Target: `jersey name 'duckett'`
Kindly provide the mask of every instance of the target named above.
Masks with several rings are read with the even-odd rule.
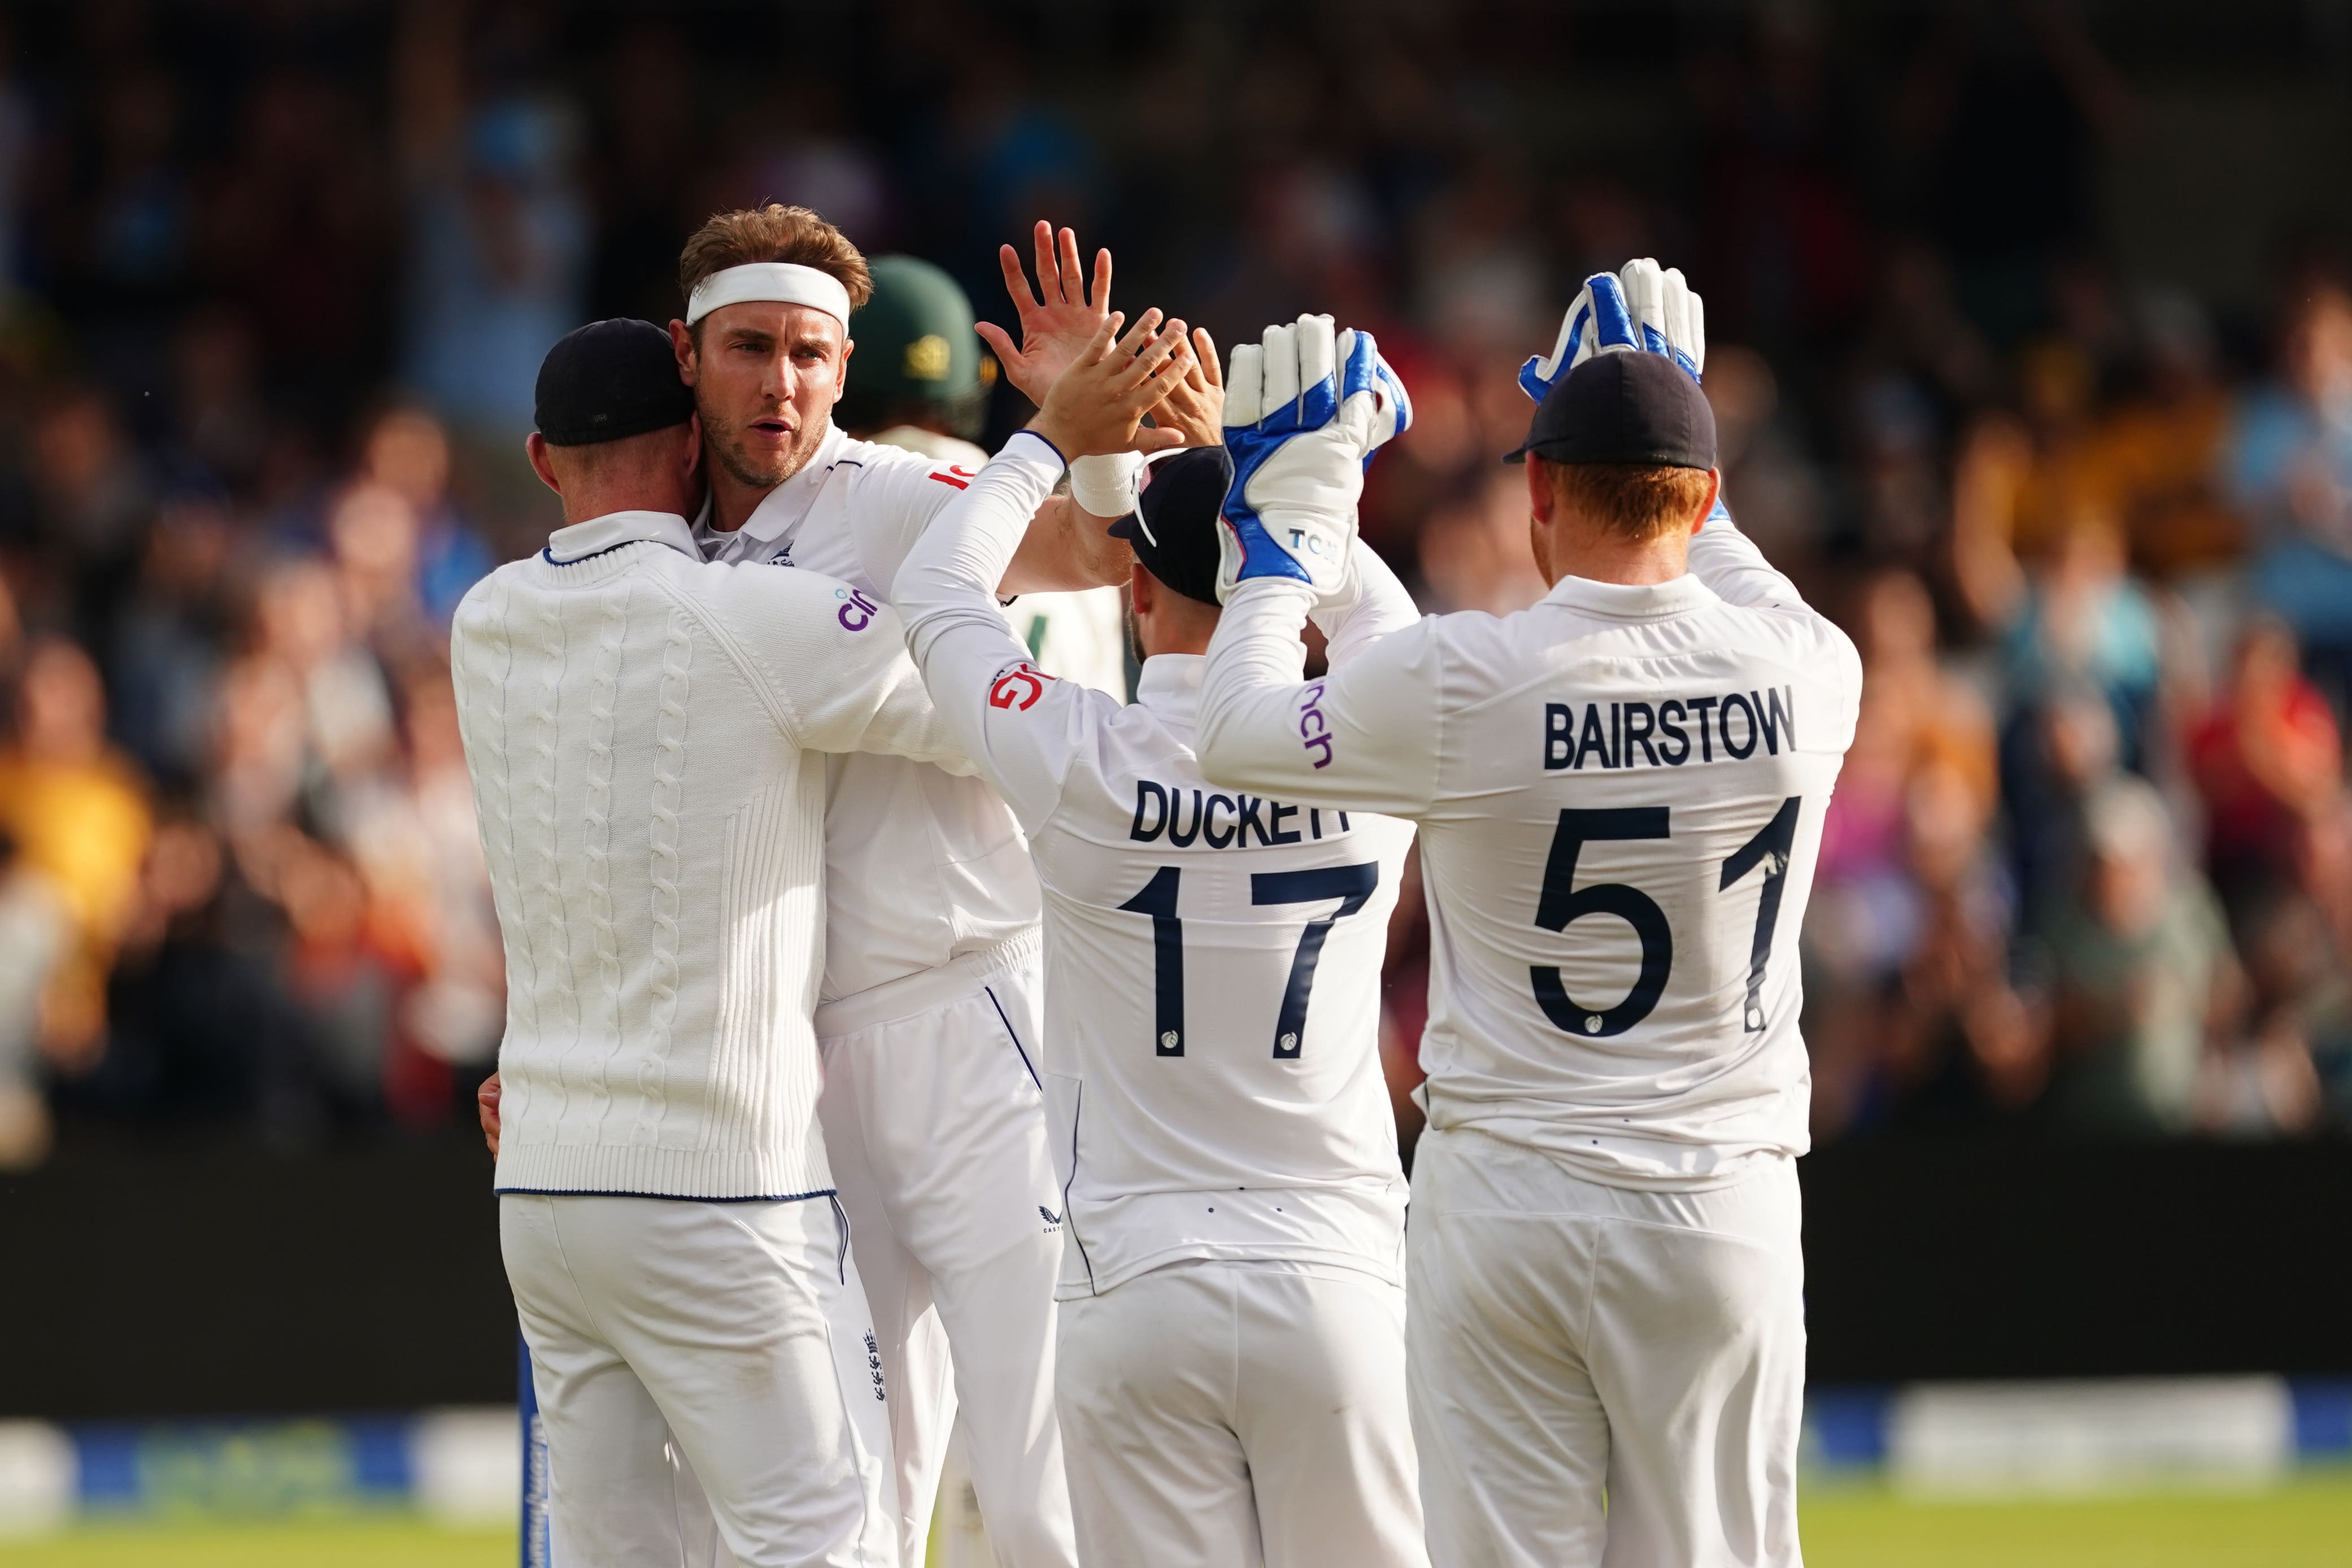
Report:
[[[1545,704],[1542,763],[1547,771],[1581,769],[1589,763],[1604,769],[1632,767],[1637,756],[1646,766],[1680,766],[1688,762],[1713,763],[1718,752],[1731,761],[1747,760],[1761,745],[1769,756],[1795,747],[1794,693],[1793,686],[1659,701],[1623,701]]]
[[[1286,805],[1266,797],[1190,790],[1190,820],[1186,820],[1186,789],[1139,779],[1136,785],[1136,808],[1130,833],[1130,840],[1149,844],[1163,837],[1176,847],[1188,847],[1197,840],[1210,848],[1245,847],[1252,832],[1260,846],[1286,845],[1337,836],[1350,829],[1347,812]],[[1304,829],[1290,823],[1304,813]],[[1337,828],[1326,828],[1331,817],[1337,818]]]

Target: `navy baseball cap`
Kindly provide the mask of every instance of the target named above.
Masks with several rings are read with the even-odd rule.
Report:
[[[1154,577],[1182,596],[1213,605],[1219,604],[1216,589],[1221,547],[1218,531],[1223,502],[1235,473],[1228,449],[1221,446],[1186,448],[1149,462],[1141,473],[1138,509],[1112,524],[1108,532],[1130,543],[1138,559]]]
[[[536,381],[534,420],[539,433],[551,445],[569,447],[617,440],[683,424],[696,413],[692,390],[682,384],[668,331],[648,321],[612,318],[579,327],[558,341],[545,357]]]
[[[1503,459],[1517,464],[1531,453],[1552,462],[1713,468],[1717,462],[1717,431],[1710,405],[1694,378],[1666,355],[1637,352],[1599,353],[1555,381],[1536,409],[1526,441]]]

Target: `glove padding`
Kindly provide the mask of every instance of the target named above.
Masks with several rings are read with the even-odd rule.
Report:
[[[1558,377],[1597,353],[1647,352],[1668,354],[1696,381],[1702,374],[1705,354],[1703,302],[1677,268],[1661,269],[1652,258],[1636,258],[1615,274],[1599,273],[1591,277],[1565,316],[1551,354],[1529,358],[1519,372],[1519,384],[1531,398],[1539,402]]]
[[[1364,469],[1379,447],[1411,426],[1411,401],[1369,332],[1336,330],[1329,315],[1303,315],[1295,324],[1269,326],[1258,344],[1237,345],[1225,374],[1224,437],[1236,471],[1223,505],[1218,593],[1223,602],[1242,581],[1265,577],[1293,579],[1328,595],[1344,584]]]
[[[1598,353],[1643,352],[1667,354],[1697,382],[1706,358],[1703,301],[1677,268],[1661,269],[1653,258],[1635,258],[1615,274],[1592,275],[1566,315],[1551,354],[1529,358],[1519,372],[1519,384],[1530,397],[1539,402],[1559,376]],[[1704,523],[1729,520],[1720,491]]]

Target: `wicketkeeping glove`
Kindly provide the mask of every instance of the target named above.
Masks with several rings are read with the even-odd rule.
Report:
[[[1305,315],[1294,324],[1268,327],[1258,343],[1235,346],[1225,375],[1224,437],[1236,472],[1224,504],[1218,589],[1223,601],[1242,580],[1287,577],[1328,595],[1344,583],[1364,469],[1375,449],[1411,425],[1411,401],[1368,331],[1336,331],[1330,315]]]
[[[1689,289],[1679,268],[1660,269],[1654,259],[1631,260],[1618,274],[1601,273],[1591,277],[1565,316],[1551,354],[1529,358],[1519,372],[1519,384],[1531,398],[1539,402],[1559,376],[1598,352],[1647,352],[1666,353],[1696,379],[1700,378],[1705,358],[1704,317],[1701,297]]]
[[[1530,397],[1539,402],[1558,377],[1597,353],[1645,352],[1667,354],[1696,380],[1700,379],[1705,357],[1704,313],[1701,297],[1688,287],[1679,268],[1661,269],[1651,258],[1630,260],[1618,274],[1593,274],[1568,312],[1551,354],[1528,359],[1519,372],[1519,384]],[[1706,521],[1730,517],[1719,492]]]

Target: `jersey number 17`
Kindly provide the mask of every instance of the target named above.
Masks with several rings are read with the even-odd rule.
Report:
[[[1252,874],[1252,904],[1260,906],[1340,900],[1335,912],[1307,921],[1293,958],[1275,1027],[1272,1055],[1276,1059],[1297,1059],[1301,1054],[1309,993],[1323,946],[1335,921],[1359,912],[1378,889],[1379,863],[1369,863]],[[1159,1057],[1181,1057],[1184,1053],[1184,990],[1182,923],[1177,913],[1181,868],[1164,866],[1119,910],[1149,915],[1152,922],[1155,955],[1155,1045]]]

